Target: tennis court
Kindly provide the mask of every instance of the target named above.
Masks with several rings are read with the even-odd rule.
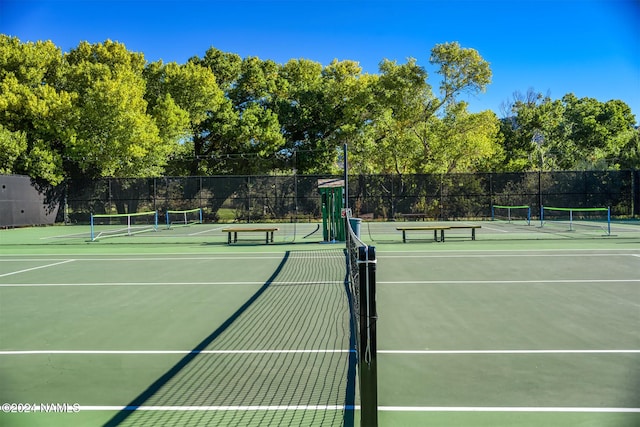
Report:
[[[89,242],[86,226],[0,230],[0,401],[17,404],[0,414],[2,426],[96,425],[257,425],[358,426],[360,404],[345,282],[344,244],[317,244],[316,224],[281,225],[273,245],[262,242],[263,236],[229,246],[219,226],[210,224]],[[380,426],[637,426],[640,422],[640,233],[629,223],[604,238],[599,232],[551,231],[533,226],[482,222],[476,241],[470,241],[467,230],[451,233],[443,243],[420,239],[404,244],[395,223],[362,224],[362,238],[377,245],[378,364],[378,417]]]

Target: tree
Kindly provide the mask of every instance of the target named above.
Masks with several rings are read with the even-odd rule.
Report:
[[[145,99],[146,85],[143,73],[146,62],[142,54],[129,52],[123,44],[107,40],[103,43],[91,44],[84,42],[64,56],[68,65],[64,78],[63,88],[78,95],[74,103],[76,111],[75,124],[76,134],[66,147],[65,155],[80,173],[88,177],[105,176],[123,177],[156,176],[162,173],[168,157],[174,147],[171,142],[161,140],[157,125],[147,111],[148,104]]]
[[[271,97],[277,86],[278,74],[278,66],[272,61],[262,61],[257,58],[245,58],[240,65],[239,72],[233,81],[229,80],[224,82],[224,87],[228,88],[227,96],[212,109],[207,111],[207,117],[194,129],[192,142],[194,165],[192,172],[198,171],[210,174],[252,174],[268,172],[273,167],[272,158],[282,148],[283,141],[277,116],[270,108]],[[223,70],[223,79],[232,79],[236,68],[235,55],[221,55],[210,49],[207,56],[201,63],[210,70]]]
[[[368,115],[367,108],[370,103],[370,93],[368,93],[369,77],[362,75],[361,67],[354,61],[333,61],[326,67],[308,60],[292,60],[283,66],[281,73],[283,79],[281,94],[273,101],[281,124],[286,142],[284,151],[286,156],[295,157],[295,168],[302,173],[318,173],[337,172],[340,149],[344,143],[352,142],[361,137]]]
[[[561,124],[564,108],[560,101],[545,97],[538,93],[535,97],[528,95],[526,99],[518,99],[513,105],[512,110],[516,115],[502,122],[502,132],[505,139],[504,145],[510,170],[517,164],[517,169],[531,169],[535,168],[539,170],[554,169],[562,156],[558,148],[565,138]]]
[[[70,125],[73,114],[72,104],[74,95],[58,88],[58,82],[61,71],[62,57],[61,51],[51,42],[21,43],[17,38],[0,35],[0,128],[2,132],[3,163],[2,168],[7,173],[28,174],[33,178],[47,181],[54,184],[61,182],[64,176],[62,151],[66,143],[73,139],[73,131]]]
[[[455,102],[457,96],[463,93],[469,93],[473,94],[485,91],[487,85],[491,83],[492,73],[488,64],[475,49],[463,48],[457,42],[437,44],[431,51],[430,63],[439,66],[437,73],[441,75],[440,92],[440,99],[430,105],[429,111],[432,115],[445,104]]]
[[[500,127],[498,118],[491,110],[473,114],[468,112],[466,102],[452,104],[446,111],[445,116],[440,119],[434,119],[428,126],[420,127],[417,131],[423,144],[424,153],[413,168],[417,172],[446,174],[456,172],[472,172],[493,170],[501,161],[503,154],[498,136]]]
[[[506,153],[507,168],[512,170],[517,163],[522,171],[530,168],[566,170],[571,169],[587,169],[614,168],[620,167],[620,160],[633,132],[635,118],[626,104],[618,100],[614,100],[603,103],[591,98],[578,98],[572,94],[567,94],[560,100],[553,100],[538,93],[535,97],[529,95],[524,99],[517,100],[512,107],[513,116],[504,119],[502,123],[502,133],[505,139],[504,145]]]
[[[619,156],[619,164],[621,169],[640,169],[640,128],[635,128],[619,135],[621,148]]]
[[[223,52],[211,46],[206,52],[204,58],[200,59],[197,56],[190,58],[189,62],[197,64],[210,69],[213,73],[216,79],[217,84],[226,94],[231,89],[241,73],[242,58],[236,54]]]
[[[373,89],[376,115],[373,119],[374,136],[365,151],[374,153],[376,172],[400,174],[433,171],[468,171],[483,164],[481,160],[495,155],[499,148],[488,142],[497,138],[497,120],[494,115],[482,113],[473,116],[466,111],[466,104],[457,102],[456,97],[462,93],[483,91],[490,81],[491,73],[488,63],[481,58],[477,51],[463,48],[457,43],[447,43],[434,46],[431,53],[431,62],[439,67],[437,73],[441,75],[440,97],[433,96],[431,86],[427,83],[428,73],[413,59],[409,59],[406,64],[399,65],[394,61],[385,60],[380,65],[380,75]],[[457,157],[456,149],[464,156]]]
[[[601,168],[615,167],[623,146],[627,141],[619,136],[632,130],[636,120],[630,109],[623,101],[613,100],[602,103],[592,98],[578,98],[571,94],[567,94],[562,99],[564,106],[564,127],[566,131],[566,141],[563,147],[564,161],[561,166],[565,168],[584,168],[589,169],[596,168],[599,163]]]
[[[26,152],[27,148],[27,140],[26,135],[23,131],[11,132],[0,124],[0,174],[12,174],[16,172],[15,163],[18,158]]]
[[[193,175],[206,172],[200,169],[201,163],[199,156],[203,154],[205,137],[211,135],[204,124],[214,115],[226,106],[226,101],[213,73],[210,69],[190,60],[185,66],[174,63],[164,64],[160,62],[149,64],[144,73],[147,83],[145,98],[149,103],[152,114],[160,131],[160,135],[170,143],[179,143],[174,152],[168,169],[173,173],[180,175],[187,173]]]
[[[415,133],[416,127],[425,120],[425,111],[433,97],[431,89],[426,80],[427,72],[417,64],[415,59],[411,58],[404,64],[399,64],[395,61],[383,60],[380,64],[380,76],[370,79],[369,90],[371,98],[366,108],[369,112],[366,136],[356,146],[354,160],[358,171],[364,171],[402,174],[411,172],[416,157],[420,156],[420,142]]]

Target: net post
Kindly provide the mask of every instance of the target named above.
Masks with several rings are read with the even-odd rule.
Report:
[[[531,223],[531,210],[530,206],[527,206],[527,225],[529,226]]]
[[[493,204],[491,206],[491,220],[494,221],[495,221],[495,208]]]
[[[91,241],[93,241],[95,240],[94,233],[94,215],[95,214],[91,213],[90,218],[90,235]]]
[[[573,209],[570,209],[569,212],[569,221],[570,231],[573,231]]]
[[[543,227],[544,221],[544,207],[542,204],[540,207],[540,227]]]
[[[201,208],[199,208],[199,223],[202,224],[203,222],[203,209]]]
[[[610,206],[608,206],[607,209],[607,235],[610,236],[611,234],[611,219]]]
[[[170,216],[169,211],[168,209],[165,213],[166,221],[166,228],[169,229],[170,229]]]
[[[372,427],[378,427],[377,406],[377,332],[376,323],[377,319],[376,298],[376,262],[375,247],[369,246],[359,247],[358,258],[359,273],[360,323],[360,384],[361,406],[361,426]]]

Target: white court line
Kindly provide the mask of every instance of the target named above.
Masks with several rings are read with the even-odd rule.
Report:
[[[264,259],[278,259],[280,260],[284,257],[282,255],[278,256],[211,256],[189,257],[149,257],[115,258],[83,258],[77,260],[79,261],[151,261],[186,261],[209,260],[227,260]]]
[[[352,349],[321,349],[317,350],[311,349],[265,349],[263,350],[12,350],[0,351],[0,355],[8,356],[15,355],[133,355],[158,355],[187,354],[340,354],[356,352]],[[571,349],[560,350],[552,349],[544,350],[378,350],[377,353],[382,354],[413,355],[489,355],[504,354],[508,355],[517,354],[640,354],[640,349],[615,349],[611,350]]]
[[[635,283],[640,282],[640,279],[554,279],[550,280],[486,280],[482,281],[466,280],[445,280],[423,281],[377,281],[377,285],[384,284],[395,284],[399,285],[404,284],[423,284],[427,285],[432,284],[560,284],[583,283]]]
[[[161,253],[149,253],[148,256],[153,256],[160,257],[169,255],[174,256],[202,256],[202,252],[163,252]],[[35,253],[33,254],[21,253],[23,254],[7,253],[0,253],[2,256],[11,257],[34,256],[42,256],[42,254]],[[81,256],[85,253],[77,253],[56,253],[55,256],[74,257]],[[266,255],[274,255],[274,251],[269,252],[261,251],[256,251],[246,255],[256,256],[261,254]],[[140,256],[140,252],[136,252],[132,253],[128,252],[119,252],[118,255],[121,256]],[[101,255],[108,256],[108,253],[94,253],[97,255]],[[241,256],[241,254],[236,254],[237,256]],[[624,248],[619,250],[625,250]]]
[[[379,406],[378,411],[403,412],[565,412],[588,413],[640,413],[640,408],[622,407],[614,408],[616,407],[413,407],[391,406]]]
[[[377,281],[377,285],[434,285],[449,284],[480,285],[487,284],[491,285],[510,284],[568,284],[631,283],[639,283],[640,279],[572,279],[560,280],[510,280],[466,281],[462,280],[458,281],[449,280],[431,281]],[[218,285],[222,286],[233,285],[265,285],[264,281],[229,281],[225,282],[113,282],[77,283],[0,283],[0,288],[5,287],[61,287],[84,286],[88,287],[97,286],[214,286]],[[292,285],[343,285],[344,281],[312,281],[308,282],[294,281],[274,281],[269,284],[275,286],[281,285],[283,286]]]
[[[30,268],[22,270],[10,272],[8,273],[0,274],[0,278],[8,276],[27,272],[35,270],[40,269],[51,267],[75,261],[74,259],[70,259],[59,262]]]
[[[421,254],[409,253],[409,255],[397,255],[394,253],[388,253],[384,254],[378,254],[378,259],[383,258],[518,258],[522,257],[526,258],[553,257],[614,257],[618,256],[622,257],[631,256],[640,257],[640,254],[608,253],[591,253],[547,254],[529,253],[519,254],[515,253],[495,254],[435,254],[423,253]]]
[[[637,254],[626,254],[622,252],[640,252],[635,248],[587,248],[555,249],[549,248],[547,249],[514,249],[509,251],[502,249],[486,249],[480,250],[486,255],[478,255],[479,250],[475,249],[463,250],[452,250],[441,256],[446,257],[470,256],[468,254],[472,256],[494,257],[505,256],[545,256],[544,253],[551,253],[574,252],[577,254],[562,254],[557,256],[575,256],[606,255],[610,256],[621,255],[627,255],[640,256]],[[168,256],[176,256],[176,259],[186,259],[182,256],[198,256],[202,257],[202,252],[162,252],[164,253],[148,254],[156,257],[151,259],[167,259],[161,257]],[[380,253],[378,250],[378,257],[382,256],[387,257],[405,257],[418,254],[428,254],[434,252],[428,251],[392,251]],[[240,254],[234,254],[239,259],[262,259],[256,255],[274,255],[275,252],[256,251],[244,256]],[[29,256],[42,256],[42,254],[30,254],[0,253],[1,257],[11,257],[13,258]],[[75,257],[84,256],[84,254],[75,252],[77,253],[58,253],[54,256],[61,257]],[[124,253],[119,253],[120,256],[128,256],[139,257],[140,253]],[[594,255],[585,253],[597,251]],[[95,254],[100,255],[108,256],[108,254]]]
[[[356,350],[342,349],[322,349],[318,350],[308,349],[294,349],[288,350],[266,349],[264,350],[20,350],[0,351],[0,355],[50,355],[54,354],[71,355],[158,355],[187,354],[332,354],[351,353]]]
[[[255,259],[259,260],[268,259],[277,259],[281,260],[284,256],[211,256],[189,257],[165,257],[160,255],[156,257],[118,258],[76,258],[75,261],[156,261],[186,261],[209,260],[240,260]],[[59,260],[57,259],[45,259],[25,258],[23,259],[0,259],[0,261],[14,262],[21,261],[27,262],[32,261],[44,261]],[[289,259],[297,259],[302,257],[290,256]]]
[[[65,261],[69,259],[67,258],[62,259],[54,258],[27,258],[23,259],[0,259],[0,262],[42,262],[61,261]]]
[[[0,287],[28,287],[85,286],[89,287],[94,286],[200,286],[250,285],[254,285],[258,286],[265,285],[265,281],[246,282],[236,281],[229,281],[227,282],[116,282],[76,283],[0,283]],[[297,281],[274,281],[269,284],[273,286],[308,285],[343,285],[345,281],[309,281],[305,282]]]
[[[496,354],[504,354],[508,355],[515,354],[640,354],[640,349],[597,350],[580,350],[576,349],[560,350],[548,349],[546,350],[376,350],[379,354],[420,355],[473,355]]]
[[[439,253],[389,252],[376,255],[378,259],[409,258],[479,258],[483,259],[494,258],[534,258],[557,257],[640,257],[640,254],[616,253],[594,253],[554,254],[527,253],[523,254],[511,253],[498,254],[494,253],[484,254],[449,253],[445,254]],[[250,260],[283,259],[283,255],[274,255],[274,253],[268,253],[269,256],[242,255],[200,256],[165,256],[169,254],[159,254],[156,256],[119,258],[111,257],[81,257],[73,259],[76,261],[89,261],[98,262],[121,261],[151,261],[155,262],[160,261],[187,261]],[[59,258],[0,258],[0,262],[23,262],[38,261],[47,262],[49,261],[68,260]],[[288,259],[304,259],[311,258],[315,259],[328,258],[335,258],[337,255],[331,255],[321,256],[315,255],[311,256],[303,254],[290,254]],[[70,254],[70,256],[78,257],[80,254]]]
[[[77,233],[60,235],[41,237],[40,240],[44,240],[60,238],[89,238],[91,237],[90,233],[86,232],[84,233]]]
[[[214,228],[194,233],[186,234],[189,236],[194,236],[211,232],[217,231],[222,229],[226,227],[221,226],[221,227]]]
[[[482,229],[487,230],[499,232],[508,233],[512,232],[511,230],[499,229],[486,226],[485,227],[483,224]]]
[[[205,411],[290,411],[308,410],[312,411],[359,410],[361,405],[259,405],[237,406],[87,406],[79,405],[79,411],[182,411],[186,412]],[[419,406],[379,406],[377,410],[388,412],[500,412],[563,413],[640,413],[640,408],[624,407],[441,407]]]
[[[195,411],[286,411],[297,411],[301,410],[314,411],[356,410],[360,409],[360,405],[258,405],[236,406],[85,406],[79,405],[79,411],[186,411],[190,412]]]

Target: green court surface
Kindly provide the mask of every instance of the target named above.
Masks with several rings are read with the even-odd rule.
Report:
[[[63,226],[0,230],[0,397],[2,426],[281,426],[359,426],[359,396],[345,283],[344,243],[320,243],[316,224],[280,224],[273,244],[266,245],[259,232],[229,246],[222,225],[210,224],[90,241],[86,226]],[[552,230],[530,225],[483,222],[474,242],[468,230],[451,230],[446,242],[435,242],[428,232],[404,244],[396,223],[362,223],[361,236],[377,248],[378,414],[379,426],[640,426],[640,233],[637,223],[620,224],[606,237],[600,231]]]

